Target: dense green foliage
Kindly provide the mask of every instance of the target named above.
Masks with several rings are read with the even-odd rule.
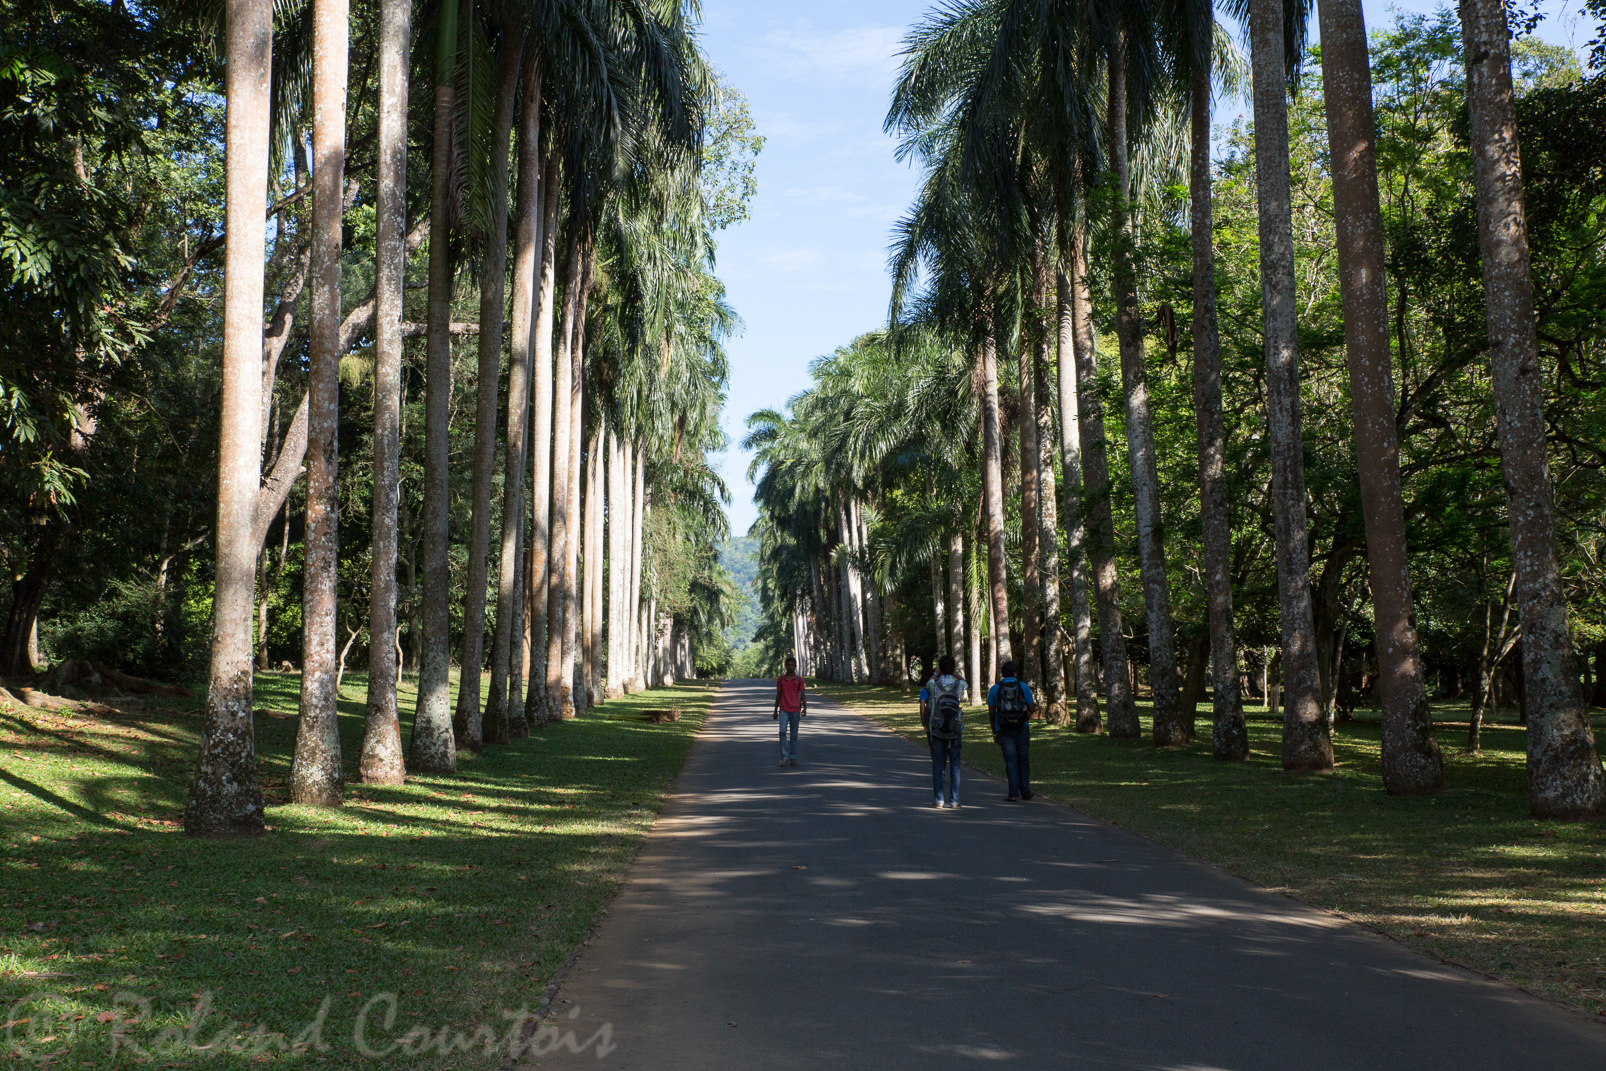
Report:
[[[2,0],[0,75],[0,560],[13,584],[0,592],[0,620],[26,634],[38,596],[38,664],[93,658],[138,674],[191,679],[203,671],[210,614],[216,496],[223,233],[221,62],[210,14],[160,5]],[[716,81],[692,118],[707,124],[701,158],[690,162],[692,209],[674,201],[646,151],[617,181],[628,204],[599,222],[585,373],[588,425],[604,418],[642,440],[657,506],[647,518],[644,596],[689,625],[696,651],[724,629],[725,581],[717,563],[725,490],[705,459],[724,444],[716,423],[728,375],[721,342],[739,323],[712,271],[712,233],[744,217],[761,139],[739,90]],[[309,7],[295,2],[280,10],[275,42],[274,137],[264,318],[267,331],[287,330],[265,404],[264,475],[277,462],[308,381],[307,166]],[[371,535],[374,332],[361,321],[340,366],[339,644],[355,638],[348,661],[357,665],[365,654]],[[354,317],[374,292],[377,2],[352,4],[342,311]],[[476,323],[487,211],[488,22],[466,33],[463,62],[471,101],[458,202],[452,322]],[[424,338],[410,332],[403,366],[399,610],[404,664],[415,670],[421,654]],[[300,661],[304,484],[299,480],[267,532],[259,564],[263,666]],[[453,348],[450,441],[450,540],[454,658],[460,646],[467,569],[477,373],[473,334],[457,334]],[[415,11],[407,203],[409,230],[428,220],[433,7]],[[410,253],[404,323],[424,323],[426,242]],[[493,531],[500,523],[502,473],[498,463],[491,500]],[[689,238],[663,223],[668,212]]]

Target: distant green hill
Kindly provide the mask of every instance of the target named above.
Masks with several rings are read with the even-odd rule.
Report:
[[[721,563],[730,574],[737,589],[743,597],[735,622],[725,633],[732,653],[738,653],[749,644],[763,621],[757,582],[759,540],[751,537],[730,538],[721,550]]]

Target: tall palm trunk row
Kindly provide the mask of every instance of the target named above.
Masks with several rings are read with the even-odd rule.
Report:
[[[539,4],[520,14],[443,3],[437,10],[429,218],[424,376],[422,635],[410,743],[403,753],[397,620],[403,312],[407,256],[418,243],[404,238],[410,2],[383,0],[377,41],[376,284],[367,313],[374,327],[373,550],[369,610],[368,719],[356,771],[363,780],[398,784],[407,772],[450,773],[458,750],[508,742],[537,725],[583,713],[604,689],[636,690],[691,671],[686,627],[659,610],[645,541],[652,526],[648,481],[667,404],[590,391],[644,369],[695,384],[689,401],[707,415],[691,432],[703,436],[718,406],[718,379],[700,371],[707,350],[678,344],[676,332],[706,331],[716,350],[730,317],[693,306],[709,234],[695,212],[656,254],[630,248],[652,229],[614,221],[638,210],[610,184],[623,130],[644,140],[633,152],[639,181],[659,182],[665,194],[697,189],[695,171],[683,166],[704,106],[686,96],[711,83],[679,7],[600,3],[585,17],[618,19],[615,28],[569,39],[564,48],[591,48],[592,66],[561,65],[567,82],[548,78],[556,38],[578,29]],[[227,241],[223,437],[217,610],[206,738],[185,821],[192,833],[228,835],[261,832],[263,813],[252,748],[251,685],[257,551],[295,476],[275,477],[259,494],[262,399],[289,327],[287,314],[262,324],[268,92],[272,71],[272,26],[261,4],[228,7]],[[303,277],[310,281],[310,386],[275,465],[308,468],[301,717],[289,786],[295,803],[338,805],[344,777],[337,724],[339,361],[367,321],[341,316],[342,213],[355,197],[345,178],[349,12],[346,0],[320,0],[312,7],[311,169],[297,143],[298,176],[310,170],[313,239],[280,304],[292,308]],[[479,290],[473,438],[462,594],[454,596],[448,426],[453,406],[453,308],[468,251],[477,252]],[[637,329],[588,354],[590,318],[630,325],[649,320],[624,308],[597,308],[599,228],[608,226],[610,256],[633,264],[678,257],[693,278],[643,275],[628,299],[676,307],[662,337]],[[485,137],[474,133],[476,79],[462,74],[489,39],[495,58],[494,100]],[[450,696],[452,662],[460,666],[454,717]],[[557,137],[552,117],[587,136]],[[491,507],[501,458],[500,523]]]

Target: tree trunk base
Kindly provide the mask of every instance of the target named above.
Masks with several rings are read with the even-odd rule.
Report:
[[[1246,724],[1241,711],[1215,719],[1212,728],[1212,754],[1215,759],[1223,761],[1245,761],[1249,753],[1249,745]]]

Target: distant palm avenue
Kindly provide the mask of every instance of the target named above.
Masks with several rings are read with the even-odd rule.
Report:
[[[1594,525],[1606,503],[1597,468],[1566,443],[1599,443],[1599,416],[1546,367],[1575,344],[1600,359],[1599,321],[1586,342],[1563,326],[1606,279],[1599,246],[1579,257],[1569,242],[1596,229],[1606,183],[1526,169],[1531,127],[1539,156],[1590,151],[1562,128],[1598,108],[1604,78],[1584,76],[1572,52],[1510,37],[1505,8],[1495,0],[1462,0],[1459,16],[1405,17],[1369,38],[1359,0],[1319,0],[1320,52],[1305,46],[1310,4],[1239,0],[1225,7],[1243,29],[1243,53],[1207,3],[977,1],[938,8],[909,32],[886,126],[925,179],[893,237],[891,322],[816,362],[812,388],[749,419],[771,645],[796,649],[806,672],[839,681],[898,683],[951,652],[972,682],[997,681],[1000,662],[1017,661],[1054,722],[1137,738],[1141,695],[1156,746],[1185,747],[1208,682],[1216,758],[1246,757],[1245,691],[1281,717],[1284,769],[1331,770],[1334,723],[1362,702],[1381,711],[1382,781],[1391,794],[1434,793],[1445,779],[1429,699],[1458,697],[1473,708],[1467,746],[1476,751],[1485,711],[1514,700],[1526,725],[1528,797],[1535,817],[1580,818],[1602,813],[1606,788],[1586,708],[1603,697]],[[1225,160],[1212,162],[1211,104],[1217,89],[1250,96],[1254,122],[1228,130]],[[1546,208],[1525,214],[1525,181]]]

